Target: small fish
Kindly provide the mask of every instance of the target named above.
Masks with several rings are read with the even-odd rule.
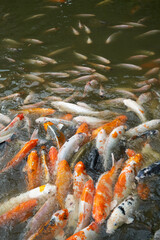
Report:
[[[138,181],[145,180],[149,178],[153,177],[159,174],[160,172],[160,162],[158,162],[160,161],[156,162],[150,165],[149,166],[144,168],[139,171],[136,177],[137,182]]]
[[[43,240],[41,239],[49,240],[58,237],[58,236],[62,231],[62,230],[65,226],[67,224],[68,216],[69,218],[69,213],[67,209],[62,209],[64,210],[59,210],[52,215],[50,219],[50,220],[47,221],[36,233],[31,236],[30,236],[28,240]],[[63,239],[62,235],[61,238],[62,239]]]
[[[96,4],[96,6],[100,6],[112,3],[114,1],[110,0],[104,0]]]
[[[121,63],[119,64],[115,64],[114,66],[118,68],[130,70],[141,71],[142,69],[143,68],[137,65],[125,63]]]
[[[50,196],[55,194],[56,192],[56,188],[55,186],[50,184],[46,184],[26,192],[22,193],[19,195],[15,197],[13,197],[7,201],[6,201],[0,205],[0,215],[1,215],[11,210],[17,206],[18,205],[26,201],[33,199],[39,199],[37,200],[48,198]]]
[[[144,111],[145,111],[142,106],[139,105],[134,101],[130,99],[126,99],[123,101],[126,106],[132,111],[136,113],[136,114],[140,119],[143,123],[144,122],[146,121],[145,113]]]
[[[80,66],[76,65],[73,67],[75,68],[81,72],[85,73],[86,74],[90,74],[95,72],[96,70],[92,68],[84,66]]]
[[[160,30],[156,30],[158,29],[154,30],[151,30],[141,34],[136,37],[136,39],[142,39],[147,37],[152,36],[156,34],[160,33]]]
[[[66,239],[67,240],[83,240],[85,239],[88,240],[86,239],[90,240],[88,239],[96,240],[98,236],[99,231],[99,227],[98,224],[94,223],[96,222],[91,222],[91,224],[85,228],[78,232]]]
[[[90,221],[91,214],[94,194],[94,183],[92,179],[89,179],[85,184],[83,189],[79,206],[79,216],[78,220],[77,227],[74,233],[76,233],[83,229],[83,228],[87,227]]]
[[[108,81],[108,78],[102,74],[101,74],[97,72],[93,73],[93,75],[94,75],[96,80],[104,81],[104,82]]]
[[[22,41],[27,43],[34,44],[42,44],[44,42],[39,40],[40,39],[34,39],[26,38],[28,39],[23,39]]]
[[[42,78],[33,74],[23,74],[22,77],[26,78],[28,80],[33,81],[37,81],[41,83],[43,83],[45,80]]]
[[[126,97],[129,98],[136,100],[137,100],[137,96],[131,92],[133,89],[129,89],[119,88],[112,88],[112,91],[114,91],[118,93],[126,98]]]
[[[14,63],[17,61],[15,59],[11,58],[5,57],[6,61],[7,60],[9,61],[7,62]]]
[[[90,81],[86,83],[85,87],[84,88],[84,95],[89,92],[91,92],[95,89],[96,89],[98,85],[98,81],[93,79],[93,80]]]
[[[70,81],[71,83],[75,83],[75,82],[79,83],[93,80],[95,77],[93,74],[91,75],[89,75],[81,76],[77,78]]]
[[[122,25],[118,25],[110,26],[110,28],[111,28],[119,30],[124,29],[128,29],[133,28],[133,26],[129,24],[120,24]]]
[[[24,61],[25,63],[33,65],[39,67],[43,67],[47,65],[47,63],[43,61],[35,59],[25,59]]]
[[[136,209],[138,204],[138,200],[136,196],[132,196],[130,195],[120,204],[114,209],[109,218],[107,222],[106,233],[113,234],[116,229],[125,223],[128,224],[132,223],[135,220],[132,217],[133,214]]]
[[[87,18],[90,17],[95,17],[95,14],[77,14],[73,16],[78,17],[83,17],[81,18],[85,17]]]
[[[65,160],[61,160],[58,165],[57,175],[55,184],[57,188],[57,192],[56,194],[59,204],[62,209],[64,209],[65,201],[65,199],[67,195],[71,185],[71,181],[72,175],[68,162]]]
[[[50,28],[44,31],[44,33],[46,33],[55,32],[59,30],[59,28],[53,27],[54,28]]]
[[[49,53],[48,55],[49,57],[57,55],[62,53],[72,48],[70,47],[66,47],[64,48],[58,49]]]
[[[128,24],[134,27],[145,27],[145,25],[139,22],[129,22],[125,23]]]
[[[160,70],[160,68],[159,67],[155,67],[151,69],[145,73],[145,76],[148,77],[154,76],[158,74]]]
[[[91,32],[90,28],[88,26],[84,25],[83,24],[84,31],[88,34],[92,33]]]
[[[57,64],[57,61],[51,58],[44,56],[38,55],[34,55],[37,57],[41,60],[47,63],[52,64]]]
[[[28,109],[24,109],[16,111],[17,112],[23,112],[25,114],[37,114],[46,115],[50,115],[55,113],[55,110],[50,108],[32,108]]]
[[[74,55],[78,58],[77,59],[84,61],[88,59],[87,56],[84,55],[80,53],[74,51]]]
[[[145,92],[147,93],[143,93],[138,97],[137,102],[139,105],[142,105],[150,101],[151,101],[152,97],[152,94],[149,92]]]
[[[142,55],[138,54],[140,55],[135,55],[128,58],[126,59],[129,61],[134,61],[132,62],[137,61],[141,61],[145,60],[148,56],[143,54],[144,55],[140,54]]]
[[[149,56],[154,56],[155,54],[155,52],[147,50],[139,50],[138,49],[137,54],[143,54]]]
[[[0,216],[0,226],[2,227],[6,226],[5,227],[9,225],[10,226],[14,226],[19,223],[23,223],[22,222],[27,220],[29,217],[33,215],[33,211],[36,206],[37,206],[38,202],[36,199],[32,199],[21,203],[17,206],[11,210],[5,213]]]
[[[92,66],[96,69],[103,71],[108,71],[112,68],[110,66],[102,65],[104,64],[99,64],[91,62],[88,62],[88,64]]]
[[[160,124],[160,119],[153,119],[155,120],[148,121],[139,125],[139,126],[132,128],[125,132],[127,133],[125,135],[129,137],[139,136],[137,135],[142,134],[145,132],[149,130],[153,130],[159,128]]]
[[[121,125],[125,124],[126,120],[127,122],[127,117],[124,115],[122,115],[116,118],[111,122],[106,123],[98,128],[92,131],[92,139],[93,139],[97,136],[98,132],[102,131],[100,130],[103,129],[106,131],[106,134],[110,134],[115,128]]]
[[[116,32],[112,34],[106,39],[105,43],[108,44],[109,44],[117,40],[117,39],[122,33],[123,32],[119,31],[117,32]]]
[[[21,43],[15,40],[7,38],[4,38],[2,41],[12,46],[16,46],[15,47],[21,46]]]
[[[92,44],[92,40],[89,36],[86,41],[87,44]]]
[[[152,84],[150,85],[157,83],[158,83],[158,79],[154,78],[153,78],[146,80],[135,83],[136,86],[141,87],[147,84]]]
[[[110,99],[101,101],[99,104],[100,105],[105,105],[103,106],[109,105],[107,106],[122,108],[124,105],[123,100],[126,98],[113,98],[115,99]]]
[[[19,108],[23,110],[26,109],[37,108],[45,104],[47,102],[43,101],[39,101],[41,102],[38,102],[34,104],[30,104],[21,106],[21,108]]]
[[[94,58],[95,56],[95,59],[104,64],[110,64],[110,60],[107,59],[107,58],[93,54],[92,54]]]
[[[67,88],[63,87],[65,88],[59,87],[61,88],[50,88],[50,91],[53,93],[59,94],[68,93],[72,93],[74,90],[74,88]]]
[[[26,21],[34,19],[40,18],[46,15],[44,14],[38,14],[31,16],[25,19],[24,21]]]
[[[79,35],[81,34],[78,32],[79,31],[74,28],[72,26],[71,29],[74,35],[78,36]]]

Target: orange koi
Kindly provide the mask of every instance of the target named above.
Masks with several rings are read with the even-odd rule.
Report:
[[[104,129],[106,132],[106,134],[110,134],[114,128],[115,128],[121,125],[125,124],[126,120],[127,122],[127,117],[124,115],[122,115],[118,117],[111,122],[107,123],[96,129],[92,132],[92,139],[94,139],[97,135],[100,130],[101,132],[101,129]]]
[[[39,186],[40,185],[39,176],[40,178],[39,173],[40,175],[39,170],[39,158],[36,150],[32,151],[28,156],[27,163],[25,167],[27,174],[27,189],[30,190]]]
[[[63,160],[59,162],[58,167],[57,175],[55,184],[57,187],[57,198],[60,205],[63,210],[65,203],[65,199],[69,190],[71,183],[72,174],[68,163],[66,160]]]
[[[0,172],[1,173],[5,172],[6,171],[7,171],[13,167],[17,166],[23,159],[28,153],[31,150],[37,145],[38,139],[33,139],[35,140],[31,140],[24,145],[24,147],[22,147],[22,149],[17,153],[15,157],[13,157],[13,159],[9,162],[8,163],[5,168],[3,168]]]
[[[29,109],[24,109],[16,111],[18,110],[15,111],[17,112],[21,112],[25,114],[39,114],[44,116],[47,115],[51,115],[55,113],[55,110],[50,108],[31,108]]]
[[[51,178],[53,178],[54,173],[56,165],[57,157],[58,153],[57,149],[53,146],[52,145],[49,151],[48,164],[47,163],[49,171]]]
[[[96,185],[96,189],[93,204],[93,217],[98,224],[100,224],[104,222],[107,217],[110,213],[111,209],[111,203],[113,196],[113,186],[118,174],[117,171],[120,167],[121,169],[123,159],[121,160],[120,160],[112,167],[110,171],[108,171],[101,175]]]
[[[132,157],[136,155],[135,151],[131,149],[126,149],[126,151],[125,152],[128,157],[128,158]]]
[[[81,199],[79,207],[79,217],[77,227],[75,231],[75,233],[78,232],[87,226],[89,225],[92,208],[94,193],[94,183],[92,179],[89,179],[85,184],[82,192]]]
[[[73,115],[69,113],[67,114],[66,114],[61,117],[61,119],[69,121],[71,121],[73,117]]]
[[[143,158],[141,154],[136,154],[136,155],[130,158],[126,161],[124,166],[119,176],[116,185],[115,183],[114,194],[114,201],[117,205],[118,204],[126,197],[130,194],[133,188],[132,182],[133,184],[135,177],[135,176],[137,172],[140,168],[142,165]]]
[[[76,233],[70,237],[65,240],[82,240],[93,239],[91,240],[97,239],[97,235],[99,231],[99,227],[97,223],[93,222],[91,224],[82,230]]]
[[[0,227],[7,225],[11,225],[13,226],[19,223],[24,221],[28,218],[33,215],[33,209],[37,206],[38,202],[36,199],[32,199],[25,202],[21,203],[16,207],[0,216]]]
[[[85,184],[89,179],[89,176],[87,175],[85,166],[83,162],[81,161],[79,161],[75,166],[73,176],[73,187],[74,195],[75,199],[79,201],[80,198]]]
[[[43,146],[41,147],[40,156],[40,172],[41,184],[45,184],[49,182],[50,178],[49,171],[48,169],[46,155],[45,146]]]
[[[63,228],[64,228],[67,223],[68,218],[69,214],[68,210],[66,209],[62,209],[64,210],[60,210],[53,214],[50,220],[46,222],[46,224],[40,228],[37,232],[30,237],[29,240],[41,240],[45,239],[46,240],[50,240],[54,239],[57,235],[59,235],[62,229]]]
[[[88,124],[84,122],[84,123],[81,124],[78,128],[76,132],[76,134],[81,133],[86,133],[87,136],[89,136],[89,128]]]
[[[149,186],[145,183],[138,183],[137,189],[138,197],[139,195],[140,199],[145,200],[147,200],[149,196],[150,192],[150,190]]]

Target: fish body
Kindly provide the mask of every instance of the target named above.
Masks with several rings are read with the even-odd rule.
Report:
[[[77,227],[75,231],[75,233],[78,232],[84,228],[87,227],[90,221],[92,207],[94,194],[94,183],[92,179],[89,179],[85,184],[82,192],[81,199],[79,205],[79,215]]]
[[[54,118],[45,117],[41,117],[35,120],[37,121],[34,122],[38,123],[53,122],[51,123],[58,125],[56,124],[60,124],[60,123],[65,125],[68,126],[74,126],[75,124],[70,121],[62,119]]]
[[[156,162],[150,165],[149,166],[144,168],[139,171],[136,177],[136,180],[139,181],[147,179],[151,177],[153,177],[157,175],[159,175],[160,171],[160,161]]]
[[[98,234],[99,230],[99,227],[97,223],[93,222],[91,222],[91,224],[85,228],[78,232],[66,239],[67,240],[92,240],[97,239]]]
[[[106,131],[102,128],[98,133],[96,137],[96,148],[97,148],[100,155],[103,156],[104,152],[104,148],[107,137]]]
[[[12,160],[7,163],[6,167],[3,168],[0,172],[1,173],[2,173],[7,171],[13,167],[17,166],[23,159],[28,153],[31,150],[37,145],[38,139],[33,139],[35,140],[31,140],[25,144],[22,148],[12,159]]]
[[[128,137],[132,137],[137,136],[144,133],[145,132],[149,130],[153,130],[159,128],[160,124],[160,119],[153,119],[155,120],[148,121],[139,125],[139,126],[132,128],[127,131],[126,131],[125,135]]]
[[[114,190],[113,203],[118,204],[125,198],[130,194],[133,188],[133,185],[135,177],[143,162],[143,158],[141,154],[136,154],[136,155],[130,158],[126,161],[124,166],[121,172],[115,185]]]
[[[35,199],[39,200],[50,196],[55,194],[56,192],[56,188],[55,186],[50,184],[46,184],[31,190],[24,193],[21,193],[19,196],[13,197],[7,201],[4,201],[6,202],[0,204],[0,215],[1,215],[16,207],[17,205],[22,203],[23,202],[27,201],[31,199]]]
[[[57,189],[57,198],[60,206],[63,210],[65,203],[65,199],[70,188],[72,175],[68,162],[65,160],[63,160],[59,162],[58,167],[56,179],[56,182],[55,182]]]
[[[106,123],[106,120],[94,117],[86,116],[76,116],[78,117],[74,117],[73,120],[74,121],[78,123],[86,122],[91,128],[95,128],[100,126],[105,123]]]
[[[114,233],[115,230],[119,227],[125,223],[128,224],[132,223],[134,219],[133,218],[132,216],[137,207],[138,203],[138,200],[136,196],[132,196],[130,195],[120,204],[114,209],[109,218],[107,222],[107,225],[106,232],[110,234]]]
[[[50,115],[55,113],[55,110],[50,108],[32,108],[28,109],[24,109],[18,111],[20,112],[23,112],[25,114],[37,114],[46,115]]]
[[[126,99],[123,101],[126,106],[130,109],[135,112],[138,117],[139,117],[142,122],[145,122],[146,120],[145,113],[143,107],[138,104],[134,101],[130,99]]]
[[[142,69],[143,68],[137,65],[125,63],[121,63],[119,64],[113,65],[118,68],[130,70],[137,71],[141,71]]]
[[[70,159],[73,155],[79,148],[81,144],[82,144],[86,137],[86,134],[84,133],[79,133],[74,135],[67,141],[66,141],[60,149],[58,153],[58,161],[60,161],[64,159],[67,161],[68,161],[72,160]]]
[[[56,165],[56,164],[58,153],[57,149],[53,146],[52,145],[49,151],[49,152],[48,156],[49,154],[48,162],[48,167],[51,178],[51,180],[54,176],[54,173]]]
[[[30,236],[28,240],[44,240],[42,239],[48,240],[52,240],[52,239],[57,237],[57,235],[59,235],[61,231],[65,226],[67,223],[68,218],[69,214],[68,210],[67,209],[63,209],[56,212],[52,215],[50,220],[45,223],[36,233],[31,236]]]
[[[125,131],[125,126],[120,126],[116,128],[115,128],[110,134],[106,140],[104,147],[104,153],[103,155],[104,159],[104,163],[103,163],[105,171],[108,169],[110,169],[112,165],[111,158],[111,154],[115,149],[121,137],[124,135]]]
[[[42,146],[40,152],[40,178],[41,184],[45,184],[49,182],[50,178],[50,176],[47,164],[47,158],[46,151],[44,146]]]
[[[104,129],[106,132],[106,134],[110,134],[113,130],[115,128],[121,125],[125,124],[126,120],[127,122],[127,117],[124,115],[122,115],[116,118],[111,122],[105,124],[98,128],[94,130],[93,130],[92,134],[92,138],[95,138],[97,135],[100,130],[101,132],[101,129]]]
[[[93,206],[93,210],[92,214],[94,219],[96,223],[101,224],[102,224],[110,213],[111,209],[111,203],[113,196],[113,186],[118,174],[117,175],[117,170],[121,167],[122,163],[122,160],[119,160],[111,169],[111,170],[104,173],[100,176],[96,185],[95,195],[94,197]]]

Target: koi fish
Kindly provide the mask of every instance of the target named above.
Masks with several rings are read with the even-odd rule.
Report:
[[[112,165],[112,164],[111,160],[110,162],[111,154],[114,150],[120,139],[124,134],[125,132],[125,126],[120,126],[116,128],[110,133],[110,134],[107,139],[104,146],[104,153],[103,155],[104,159],[104,163],[103,163],[105,171],[108,169],[110,169]]]
[[[17,205],[27,201],[31,199],[35,199],[40,200],[55,194],[56,192],[56,186],[50,184],[46,184],[26,192],[19,195],[20,196],[12,197],[10,200],[6,201],[5,202],[0,204],[0,215],[1,215],[9,211],[17,206]]]
[[[31,150],[37,145],[38,139],[33,139],[35,140],[31,140],[25,144],[19,152],[14,156],[12,160],[7,163],[6,167],[3,168],[0,172],[1,173],[5,172],[9,170],[13,167],[17,166],[23,159],[28,153]]]
[[[82,123],[78,128],[75,134],[83,133],[87,134],[85,135],[89,137],[90,133],[88,124],[86,123]]]
[[[79,133],[74,135],[67,141],[66,141],[60,149],[58,153],[58,161],[60,161],[64,159],[67,161],[70,161],[70,159],[73,155],[79,148],[82,143],[83,143],[86,138],[86,134],[84,133]]]
[[[57,211],[59,206],[56,200],[55,196],[51,196],[42,206],[32,218],[27,225],[26,230],[27,228],[27,231],[24,236],[24,240],[27,240],[30,236],[36,232],[51,218],[53,211]]]
[[[52,180],[53,176],[55,170],[57,158],[58,153],[57,149],[53,146],[52,145],[49,151],[49,152],[48,156],[49,154],[48,162],[48,167],[51,178]]]
[[[126,199],[114,209],[109,218],[107,222],[107,224],[106,233],[113,234],[116,229],[125,223],[128,224],[132,223],[134,220],[132,216],[137,207],[138,203],[138,200],[136,196],[131,196],[131,195]]]
[[[86,116],[76,116],[78,117],[74,117],[73,120],[73,121],[77,123],[81,123],[85,122],[92,128],[100,127],[101,125],[106,123],[107,121],[107,120],[94,117]]]
[[[40,178],[41,184],[45,184],[49,182],[50,178],[49,172],[47,164],[47,159],[46,159],[47,157],[45,149],[45,146],[42,146],[40,152]]]
[[[40,179],[39,164],[39,158],[36,150],[32,151],[31,152],[28,156],[27,161],[25,168],[25,169],[27,176],[27,189],[30,190],[39,186],[40,185],[40,181],[39,177]]]
[[[91,116],[99,116],[99,115],[103,116],[108,117],[108,118],[112,116],[112,117],[117,115],[117,114],[108,110],[100,111],[102,112],[96,111],[92,111],[83,107],[77,105],[72,103],[69,103],[61,101],[56,101],[58,102],[52,102],[52,105],[60,111],[62,111],[70,113],[76,114],[80,115],[79,114]]]
[[[74,126],[75,124],[70,121],[62,119],[55,118],[43,117],[39,117],[41,118],[36,119],[36,121],[34,122],[39,123],[51,122],[57,125],[57,124],[61,123],[67,126]]]
[[[99,230],[99,227],[97,223],[93,222],[91,222],[91,224],[85,228],[78,232],[66,239],[67,240],[82,240],[87,239],[85,240],[93,239],[91,240],[97,239],[98,234]]]
[[[104,148],[107,137],[106,131],[102,128],[98,133],[96,137],[96,148],[97,148],[100,155],[103,156],[104,152]]]
[[[15,111],[17,112],[23,112],[25,114],[34,114],[47,115],[51,115],[55,113],[55,110],[54,109],[44,108],[31,108],[29,109],[24,109],[16,111],[18,110]]]
[[[144,122],[146,121],[145,112],[145,111],[142,106],[141,106],[134,101],[130,99],[126,99],[123,101],[126,106],[132,111],[136,113],[136,114],[140,119],[143,123]]]
[[[149,166],[144,168],[139,171],[136,177],[136,180],[139,181],[144,180],[148,178],[153,177],[159,174],[160,172],[160,161],[159,161],[157,162],[156,162],[150,165]]]
[[[126,197],[130,194],[133,188],[133,185],[136,173],[137,173],[140,168],[142,164],[143,158],[141,154],[136,154],[136,155],[130,158],[126,161],[124,166],[119,176],[114,188],[114,193],[112,205],[116,205],[118,204]]]
[[[33,211],[36,206],[37,206],[38,202],[36,199],[32,199],[25,202],[20,203],[20,204],[11,210],[7,212],[0,216],[0,227],[8,225],[13,226],[17,224],[27,220],[29,217],[33,215]]]
[[[132,128],[127,131],[126,131],[125,135],[128,137],[132,137],[137,136],[140,134],[142,134],[147,131],[149,130],[153,130],[159,128],[160,124],[160,119],[153,119],[155,120],[148,121],[144,123],[139,125],[139,126]]]
[[[113,196],[113,186],[116,179],[118,175],[117,171],[121,168],[123,160],[123,159],[116,162],[116,163],[111,169],[111,170],[106,172],[100,176],[96,185],[96,189],[93,204],[93,210],[92,214],[94,219],[98,224],[102,224],[110,213],[111,209],[111,203]]]
[[[63,209],[56,212],[52,215],[50,220],[45,223],[36,233],[31,236],[30,236],[28,240],[44,240],[42,239],[48,240],[52,240],[52,239],[57,237],[57,235],[59,235],[61,231],[65,226],[67,223],[68,218],[69,214],[68,210],[67,209]]]
[[[87,226],[88,226],[89,222],[90,222],[90,218],[91,214],[92,206],[94,194],[94,183],[92,179],[89,179],[85,184],[83,189],[79,206],[79,215],[77,227],[75,231],[75,233],[79,232],[81,230]]]
[[[58,167],[56,180],[55,184],[57,188],[57,197],[59,204],[62,209],[64,208],[65,200],[66,197],[69,189],[70,189],[72,175],[68,162],[65,160],[63,160],[59,162]]]
[[[114,128],[115,128],[121,125],[125,124],[125,123],[127,119],[128,118],[124,115],[122,115],[118,117],[111,122],[107,123],[96,129],[92,132],[92,139],[95,138],[100,130],[103,129],[106,131],[106,134],[110,134]]]
[[[18,114],[12,121],[11,123],[0,131],[0,143],[5,141],[9,139],[14,133],[20,123],[23,118],[24,120],[24,115],[22,114]]]

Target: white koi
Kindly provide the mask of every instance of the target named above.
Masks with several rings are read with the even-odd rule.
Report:
[[[98,133],[96,139],[96,148],[97,148],[100,155],[103,156],[104,152],[104,148],[107,137],[106,131],[103,129],[101,129]]]
[[[142,122],[145,122],[146,120],[145,113],[143,107],[138,104],[134,101],[130,99],[126,99],[122,101],[124,102],[124,103],[130,110],[131,108],[131,111],[135,112],[138,117],[139,117]]]
[[[86,116],[76,116],[78,117],[74,117],[73,120],[73,121],[77,123],[81,123],[86,122],[91,128],[95,128],[99,127],[107,122],[107,120],[102,119],[94,117]]]

